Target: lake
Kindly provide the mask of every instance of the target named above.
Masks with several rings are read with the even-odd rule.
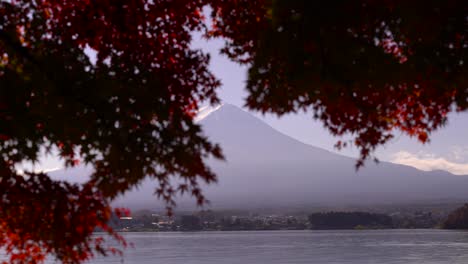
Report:
[[[270,264],[301,263],[334,263],[372,264],[423,263],[427,264],[444,263],[468,263],[468,232],[460,231],[430,230],[381,230],[341,231],[283,231],[233,232],[141,233],[124,233],[126,240],[133,243],[135,247],[126,250],[123,263],[203,264],[243,264],[266,263]],[[107,263],[121,263],[122,259],[118,257],[97,258],[90,263],[96,264]]]

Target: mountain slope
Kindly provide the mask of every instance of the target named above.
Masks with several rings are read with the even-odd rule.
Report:
[[[211,160],[207,161],[220,178],[216,185],[204,186],[204,191],[214,208],[230,208],[304,206],[322,204],[351,204],[430,202],[436,202],[442,200],[460,200],[468,198],[468,177],[453,175],[444,171],[424,172],[411,167],[384,162],[377,164],[368,161],[365,167],[356,172],[354,159],[340,155],[302,143],[277,131],[250,114],[232,105],[224,104],[198,119],[208,137],[214,142],[219,142],[228,161],[224,162]],[[118,205],[145,207],[154,206],[159,203],[150,195],[155,185],[147,180],[137,191],[133,191],[117,201]],[[178,201],[182,206],[194,203],[187,197]]]
[[[218,183],[202,187],[213,208],[248,208],[303,207],[313,205],[344,205],[348,204],[361,205],[388,203],[410,203],[421,202],[458,201],[468,199],[468,176],[456,176],[444,171],[423,172],[412,167],[384,162],[377,164],[368,161],[365,167],[356,172],[354,159],[340,155],[302,143],[277,131],[249,113],[229,104],[205,109],[197,120],[203,127],[205,133],[212,141],[220,144],[226,157],[227,161],[206,160],[219,177]],[[137,187],[115,201],[114,205],[135,208],[161,208],[165,206],[153,195],[157,182],[146,180]],[[91,172],[91,168],[77,168],[67,172],[57,171],[50,174],[57,179],[66,179],[82,183]],[[190,197],[183,197],[178,200],[179,208],[193,208],[194,200]]]

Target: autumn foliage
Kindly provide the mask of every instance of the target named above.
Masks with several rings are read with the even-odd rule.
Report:
[[[445,1],[319,1],[292,0],[288,1],[274,1],[265,18],[267,27],[261,31],[254,42],[235,37],[248,30],[249,24],[228,36],[242,41],[229,50],[243,49],[243,45],[250,43],[254,46],[248,51],[251,56],[249,73],[247,106],[254,110],[282,114],[304,110],[313,114],[334,136],[352,135],[352,142],[338,142],[338,148],[351,144],[357,147],[361,154],[358,167],[370,156],[375,148],[389,141],[397,131],[415,137],[423,143],[428,141],[430,132],[442,126],[446,120],[447,113],[452,110],[463,111],[468,107],[467,60],[468,47],[466,18],[468,6],[464,1],[451,0]],[[236,60],[241,54],[230,52],[230,56]]]
[[[216,92],[221,83],[208,69],[210,55],[191,47],[192,33],[199,30],[207,38],[224,38],[226,45],[221,52],[233,60],[249,66],[247,107],[280,115],[301,110],[308,111],[336,136],[353,135],[353,142],[338,142],[338,148],[352,143],[362,151],[358,166],[371,155],[376,146],[386,143],[397,130],[427,142],[430,132],[445,124],[447,113],[452,110],[462,111],[467,108],[467,50],[466,22],[467,6],[464,1],[372,1],[316,1],[296,0],[262,1],[240,0],[117,0],[113,1],[15,0],[0,2],[0,188],[0,245],[10,254],[12,263],[41,262],[48,253],[67,263],[79,263],[98,253],[108,252],[101,238],[90,236],[96,228],[106,231],[124,243],[107,225],[113,210],[110,206],[112,199],[149,177],[161,183],[155,193],[172,208],[174,194],[188,192],[201,204],[205,201],[198,182],[216,182],[216,176],[203,162],[207,157],[222,158],[221,149],[207,139],[193,119],[201,103],[218,103]],[[69,167],[86,164],[95,170],[86,184],[73,184],[52,180],[45,173],[26,172],[19,175],[16,165],[26,162],[36,162],[42,150],[54,153]],[[181,185],[171,186],[170,177],[178,177]],[[95,62],[90,57],[90,51],[96,54]]]
[[[464,205],[458,208],[449,214],[445,220],[442,224],[442,228],[447,229],[459,229],[466,230],[468,227],[468,204],[464,204]]]

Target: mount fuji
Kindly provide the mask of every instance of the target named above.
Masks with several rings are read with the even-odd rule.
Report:
[[[207,160],[208,164],[218,174],[218,183],[202,187],[213,208],[249,208],[300,207],[314,205],[343,205],[348,204],[359,205],[453,201],[460,201],[468,199],[468,177],[454,175],[444,171],[435,171],[425,172],[412,167],[385,162],[375,163],[368,161],[363,169],[355,170],[355,159],[330,152],[326,150],[305,144],[279,132],[251,114],[233,105],[225,104],[212,108],[203,108],[196,120],[202,125],[204,132],[212,142],[220,143],[227,161]],[[146,180],[139,187],[116,200],[115,204],[122,206],[144,208],[159,208],[162,204],[152,195],[156,184]],[[177,203],[183,208],[194,204],[192,197],[182,197]]]
[[[368,161],[363,169],[355,170],[355,159],[330,152],[326,150],[303,143],[279,132],[251,114],[233,105],[225,104],[214,107],[202,108],[195,120],[202,126],[204,132],[212,142],[219,143],[227,161],[211,160],[206,161],[218,176],[218,183],[201,186],[213,209],[306,208],[310,206],[341,206],[352,205],[363,206],[385,204],[406,204],[421,203],[460,202],[468,200],[468,176],[454,175],[445,171],[422,171],[412,167],[386,162],[374,163]],[[146,209],[160,209],[165,207],[153,194],[158,183],[147,179],[136,187],[114,201],[115,206]],[[48,174],[55,179],[66,179],[73,182],[84,182],[93,170],[88,167],[77,167],[72,169],[54,171]],[[192,197],[184,196],[177,199],[178,209],[195,209],[195,202]]]

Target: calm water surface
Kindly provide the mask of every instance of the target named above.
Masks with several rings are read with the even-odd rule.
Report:
[[[370,231],[272,231],[250,232],[204,232],[182,233],[124,233],[126,240],[135,244],[133,248],[126,250],[124,258],[116,257],[98,258],[91,262],[92,264],[112,263],[146,263],[185,264],[243,264],[266,263],[270,264],[301,263],[351,263],[356,264],[371,263],[382,264],[413,263],[443,263],[464,264],[468,263],[468,232],[458,231],[430,230],[372,230]]]

